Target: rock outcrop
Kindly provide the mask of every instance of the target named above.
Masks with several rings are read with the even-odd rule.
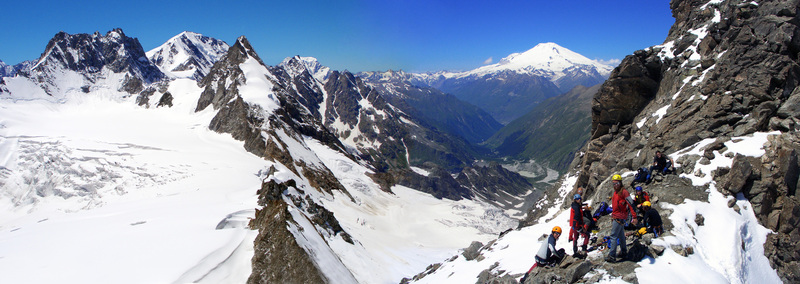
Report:
[[[595,97],[592,109],[592,137],[572,164],[571,172],[579,176],[575,187],[584,187],[589,197],[598,194],[610,175],[630,171],[648,164],[656,150],[673,153],[707,139],[716,140],[706,146],[702,155],[687,155],[677,162],[682,172],[692,174],[695,163],[706,164],[718,154],[726,155],[724,143],[734,138],[760,132],[772,132],[762,157],[730,156],[735,160],[730,168],[720,169],[714,174],[715,188],[728,195],[741,193],[750,200],[760,223],[773,231],[765,245],[766,255],[784,282],[793,283],[800,281],[798,248],[800,241],[797,189],[799,138],[796,132],[800,127],[797,103],[800,99],[800,65],[798,59],[800,36],[797,1],[766,1],[761,3],[730,1],[717,2],[672,0],[670,4],[676,20],[664,44],[636,52],[626,58],[614,71]]]

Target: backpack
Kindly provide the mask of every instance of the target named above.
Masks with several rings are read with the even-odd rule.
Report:
[[[628,247],[628,251],[626,257],[627,261],[637,262],[641,261],[644,257],[647,251],[647,246],[643,245],[638,239],[633,242],[633,244]]]
[[[609,214],[612,212],[612,208],[608,206],[609,205],[605,202],[601,202],[597,209],[595,211],[593,215],[594,218],[598,218]]]
[[[637,172],[634,177],[634,182],[639,182],[646,183],[650,181],[651,177],[651,173],[649,168],[644,167],[637,169]]]
[[[583,212],[583,216],[584,224],[586,225],[589,232],[596,229],[596,221],[597,219],[592,216],[592,213],[587,210]]]

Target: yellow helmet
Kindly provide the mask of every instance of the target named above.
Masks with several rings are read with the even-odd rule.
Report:
[[[641,204],[644,206],[650,207],[651,205],[652,204],[648,201],[646,201]]]
[[[561,234],[562,233],[562,229],[558,226],[554,226],[556,227],[553,227],[552,231],[553,233],[557,233]]]
[[[612,181],[622,181],[622,177],[620,175],[616,174],[612,176]]]
[[[647,229],[643,227],[639,229],[638,233],[639,235],[643,235],[647,233]]]

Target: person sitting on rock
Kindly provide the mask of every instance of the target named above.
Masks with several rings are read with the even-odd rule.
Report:
[[[651,201],[646,201],[642,204],[643,212],[644,210],[644,215],[642,227],[647,229],[647,232],[653,232],[655,235],[657,237],[663,234],[663,225],[661,217],[657,211],[651,207]]]
[[[619,257],[624,259],[627,253],[627,248],[624,228],[628,218],[632,214],[634,214],[633,200],[628,192],[622,187],[622,178],[619,174],[612,175],[612,184],[614,191],[612,198],[612,211],[611,216],[613,220],[612,225],[609,253],[605,260],[612,263],[616,262],[617,245],[621,247],[621,252]],[[636,217],[631,219],[632,225],[637,225]]]
[[[674,172],[674,167],[673,169],[674,162],[672,159],[661,153],[661,151],[656,151],[653,163],[650,169],[652,173],[658,173],[665,174],[669,172]]]
[[[555,226],[546,240],[542,244],[539,250],[535,256],[535,263],[521,279],[519,283],[524,283],[525,280],[536,267],[545,267],[547,266],[552,267],[560,263],[565,255],[564,249],[555,250],[556,241],[560,236],[562,232],[561,227]]]
[[[543,242],[541,247],[535,257],[537,265],[535,266],[554,266],[560,262],[565,255],[564,249],[556,250],[556,241],[562,233],[561,227],[555,226],[545,242]]]
[[[648,193],[644,191],[642,187],[640,186],[636,186],[635,189],[635,193],[633,198],[634,202],[634,205],[636,209],[637,217],[643,217],[644,213],[644,211],[642,207],[642,204],[647,201],[650,201],[650,197]]]
[[[573,241],[573,256],[577,257],[581,257],[580,253],[579,253],[577,244],[579,237],[583,237],[584,241],[582,245],[584,253],[586,252],[589,240],[589,234],[587,226],[584,222],[582,209],[582,198],[580,194],[575,194],[573,197],[573,202],[571,206],[570,221],[570,226],[569,241]]]

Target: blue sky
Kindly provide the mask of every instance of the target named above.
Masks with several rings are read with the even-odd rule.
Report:
[[[589,58],[605,60],[621,59],[637,50],[662,43],[674,21],[667,1],[599,0],[581,1],[415,1],[307,1],[169,1],[54,1],[26,0],[0,4],[4,12],[0,37],[0,60],[12,64],[39,57],[51,37],[61,30],[70,33],[105,33],[114,28],[122,28],[126,35],[137,38],[146,51],[158,46],[185,29],[233,43],[240,34],[246,36],[266,64],[275,65],[286,57],[296,55],[316,57],[322,64],[337,70],[364,71],[399,69],[408,71],[467,70],[476,68],[490,61],[495,62],[512,53],[525,51],[542,42],[554,42]]]

